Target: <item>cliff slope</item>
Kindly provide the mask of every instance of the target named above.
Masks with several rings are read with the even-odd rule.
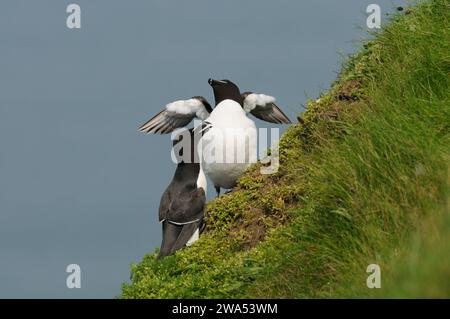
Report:
[[[289,128],[280,140],[280,170],[274,175],[260,175],[259,165],[253,166],[240,180],[236,190],[210,202],[207,208],[207,231],[196,244],[158,262],[153,253],[146,255],[140,263],[132,266],[131,283],[123,285],[121,298],[226,298],[397,297],[450,297],[450,214],[449,205],[450,85],[450,6],[447,0],[436,0],[423,3],[395,15],[387,26],[344,63],[341,73],[329,91],[308,104],[298,123]],[[382,289],[368,289],[366,285],[368,264],[379,264],[382,272]]]

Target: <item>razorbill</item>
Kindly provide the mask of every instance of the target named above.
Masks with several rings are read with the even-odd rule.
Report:
[[[206,189],[207,185],[206,178],[199,163],[195,163],[196,141],[193,130],[182,130],[182,133],[178,134],[174,141],[173,146],[180,146],[179,151],[174,154],[178,161],[178,163],[175,173],[171,182],[162,195],[159,208],[159,220],[162,224],[163,236],[161,247],[157,259],[167,256],[184,247],[190,245],[196,241],[203,230],[205,225],[203,221],[204,213],[204,207],[206,199]],[[186,161],[184,156],[187,150],[191,157]]]
[[[204,97],[196,96],[190,99],[177,101],[167,104],[166,108],[142,125],[139,130],[145,133],[158,133],[163,134],[173,132],[176,128],[185,126],[195,118],[201,119],[204,123],[200,126],[204,133],[200,142],[201,164],[205,173],[213,182],[218,195],[220,194],[220,188],[230,189],[235,186],[237,179],[247,168],[250,164],[256,161],[257,154],[256,127],[254,121],[247,117],[248,112],[264,121],[280,124],[287,124],[292,122],[278,107],[275,103],[275,98],[269,95],[246,92],[242,94],[236,84],[228,80],[217,80],[209,79],[208,82],[213,89],[215,100],[214,110]]]
[[[241,94],[237,85],[228,80],[217,80],[209,79],[208,83],[213,87],[216,106],[204,124],[207,130],[202,138],[203,154],[201,158],[203,170],[214,184],[217,194],[220,195],[220,188],[230,189],[235,186],[237,179],[248,167],[257,160],[257,131],[254,121],[247,117],[248,112],[262,120],[274,123],[290,123],[289,118],[275,105],[275,98],[271,96],[249,92]],[[218,149],[220,156],[216,156]]]

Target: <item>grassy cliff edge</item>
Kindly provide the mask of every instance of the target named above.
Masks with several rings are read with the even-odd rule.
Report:
[[[349,58],[331,89],[316,100],[310,101],[299,122],[288,129],[280,141],[280,170],[274,175],[260,175],[260,164],[254,165],[240,180],[236,190],[210,202],[206,211],[207,230],[198,243],[158,262],[153,254],[147,254],[139,264],[132,265],[131,283],[123,285],[121,298],[289,298],[372,297],[450,297],[450,212],[449,208],[450,82],[450,3],[446,0],[435,0],[421,3],[410,9],[409,14],[400,13],[392,17],[390,23],[355,55]],[[380,265],[382,273],[382,289],[368,289],[366,285],[366,267],[373,263]]]

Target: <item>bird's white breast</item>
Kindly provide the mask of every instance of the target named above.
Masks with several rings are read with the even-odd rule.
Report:
[[[239,103],[232,100],[225,100],[217,105],[207,120],[212,126],[201,139],[201,154],[202,166],[205,172],[215,185],[227,189],[234,187],[237,179],[247,168],[250,164],[256,162],[257,142],[256,127],[253,121],[249,119]]]
[[[244,128],[254,123],[247,117],[245,112],[242,108],[240,104],[235,101],[231,100],[224,100],[217,105],[207,119],[214,127],[221,128]]]

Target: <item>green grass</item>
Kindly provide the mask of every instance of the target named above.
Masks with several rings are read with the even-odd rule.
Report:
[[[289,128],[280,141],[280,171],[273,175],[261,175],[257,164],[242,177],[236,190],[209,203],[207,209],[207,231],[196,244],[158,262],[154,253],[145,255],[141,263],[132,266],[131,283],[123,285],[121,298],[245,298],[249,297],[274,298],[383,297],[450,297],[450,212],[449,208],[450,82],[450,1],[436,0],[422,3],[411,8],[411,14],[396,14],[387,26],[344,64],[342,72],[332,87],[317,100],[310,102],[299,123]],[[382,276],[382,289],[366,288],[366,266],[372,263],[380,264]]]

